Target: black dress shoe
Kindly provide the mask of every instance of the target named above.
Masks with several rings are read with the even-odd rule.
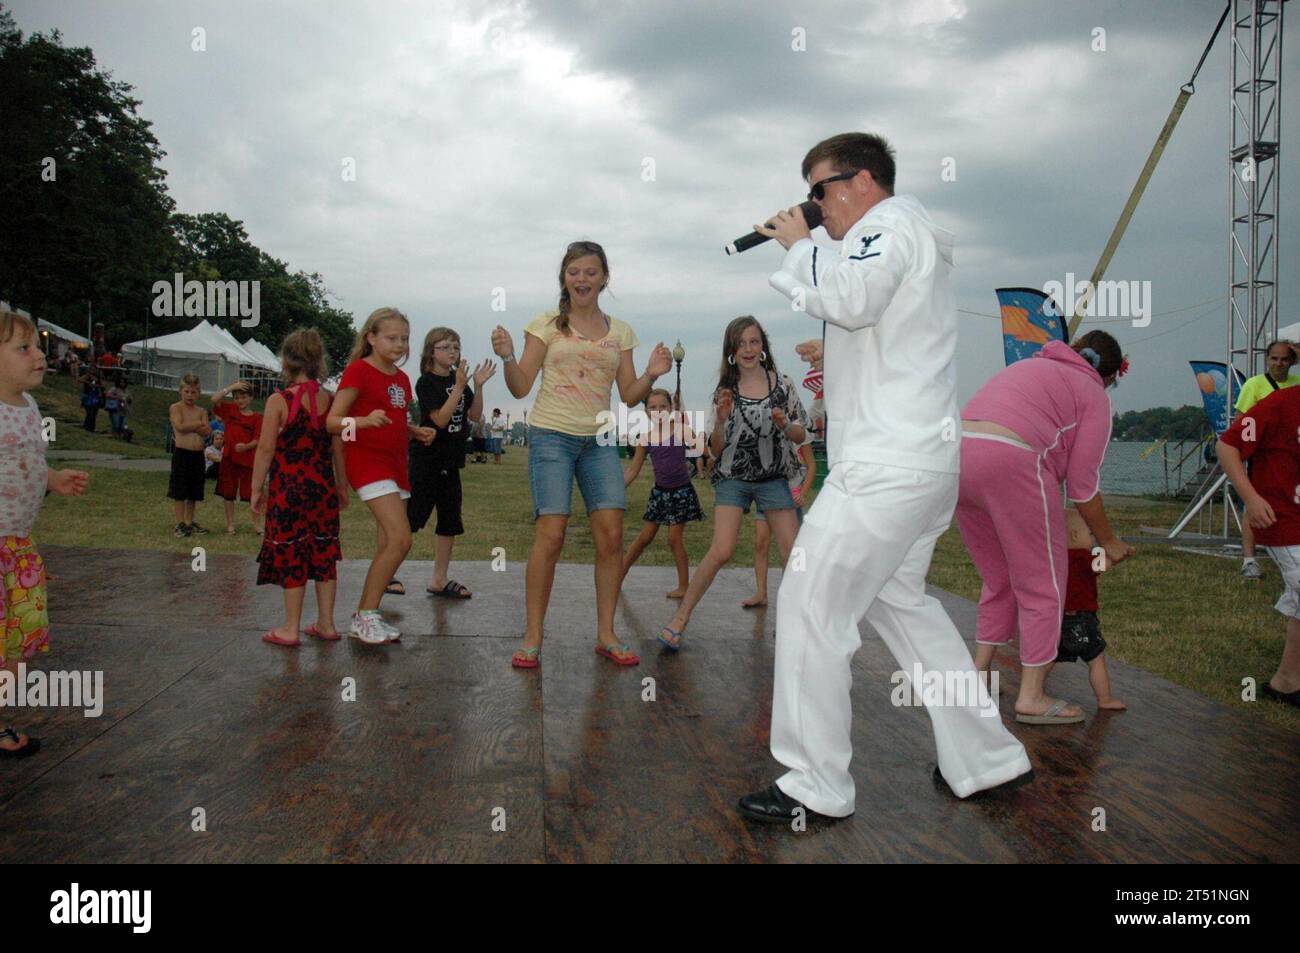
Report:
[[[784,793],[776,784],[772,784],[769,788],[743,796],[738,802],[738,811],[748,819],[765,823],[792,824],[800,815],[795,811],[802,811],[803,820],[838,820],[813,811]]]
[[[969,800],[989,795],[1000,794],[1014,790],[1033,782],[1036,778],[1032,767],[1029,771],[1010,780],[994,787],[980,790],[965,798],[958,798],[962,800]],[[936,764],[932,774],[935,784],[952,797],[957,798]]]
[[[1284,693],[1272,687],[1271,682],[1265,682],[1261,692],[1267,697],[1270,697],[1277,701],[1294,706],[1300,707],[1300,690],[1295,691],[1288,693]]]

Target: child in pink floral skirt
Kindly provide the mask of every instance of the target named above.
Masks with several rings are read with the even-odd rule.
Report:
[[[45,458],[46,445],[36,401],[26,392],[42,383],[47,366],[37,339],[37,329],[31,318],[0,303],[0,668],[12,669],[21,661],[48,650],[49,631],[43,562],[29,537],[47,490],[66,495],[81,495],[88,485],[89,474],[73,470],[48,471]],[[39,748],[39,741],[7,727],[0,729],[0,760],[34,754]]]

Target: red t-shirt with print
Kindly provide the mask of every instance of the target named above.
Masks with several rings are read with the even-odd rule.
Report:
[[[343,441],[347,479],[354,489],[382,480],[394,480],[400,488],[409,492],[407,410],[412,401],[412,390],[408,376],[399,368],[393,375],[384,374],[362,358],[347,365],[339,384],[339,390],[354,389],[358,392],[347,414],[359,420],[377,409],[385,410],[390,420],[386,426],[373,428],[356,427],[353,439]]]
[[[247,415],[243,414],[235,403],[223,400],[215,405],[214,412],[223,422],[225,427],[225,444],[223,450],[223,460],[228,460],[236,465],[252,469],[255,458],[255,448],[244,451],[235,451],[235,444],[254,442],[260,439],[263,418],[262,414],[254,412]]]
[[[1255,539],[1262,546],[1300,546],[1300,411],[1300,386],[1275,391],[1257,403],[1222,435],[1223,442],[1237,449],[1244,460],[1251,460],[1250,481],[1254,488],[1271,505],[1277,520],[1270,528],[1255,530]]]

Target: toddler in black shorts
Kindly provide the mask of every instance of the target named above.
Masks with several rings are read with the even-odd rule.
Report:
[[[1056,662],[1084,661],[1088,665],[1090,682],[1098,701],[1098,709],[1125,710],[1126,705],[1112,695],[1104,654],[1106,643],[1102,636],[1098,614],[1097,575],[1096,566],[1104,557],[1099,549],[1094,555],[1095,541],[1081,516],[1075,510],[1068,510],[1067,519],[1069,568],[1060,643]]]

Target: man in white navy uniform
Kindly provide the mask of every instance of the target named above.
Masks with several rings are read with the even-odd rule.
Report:
[[[940,603],[924,591],[935,543],[950,525],[958,495],[960,420],[955,393],[956,310],[950,285],[952,234],[934,225],[915,197],[893,194],[895,166],[891,147],[878,136],[852,132],[827,139],[810,150],[801,166],[830,238],[842,240],[839,253],[814,244],[801,210],[794,208],[755,228],[788,249],[770,284],[825,328],[824,345],[814,340],[798,348],[806,361],[822,359],[830,472],[796,539],[805,567],[792,560],[779,588],[771,750],[788,771],[771,787],[741,798],[738,809],[749,819],[785,823],[807,816],[847,817],[854,812],[855,789],[851,774],[851,659],[861,643],[857,624],[865,616],[910,679],[915,667],[978,685],[978,699],[928,707],[937,747],[937,776],[958,798],[1003,785],[1018,786],[1033,777],[1024,747],[1009,733],[982,683],[972,677],[972,656]]]

